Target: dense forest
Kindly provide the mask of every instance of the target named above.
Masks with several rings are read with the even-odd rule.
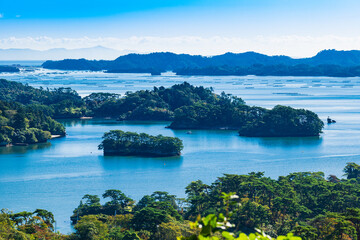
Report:
[[[259,137],[286,136],[318,136],[322,131],[323,123],[315,113],[305,110],[282,106],[277,106],[270,110],[259,107],[250,107],[240,98],[227,93],[215,94],[212,88],[196,87],[185,82],[168,88],[160,87],[155,87],[151,90],[142,90],[134,92],[127,92],[122,98],[119,94],[103,93],[94,93],[82,99],[75,91],[69,88],[47,89],[38,89],[18,83],[4,80],[0,80],[0,100],[10,102],[18,102],[34,112],[41,112],[45,115],[56,119],[63,118],[78,118],[83,116],[100,117],[109,117],[121,120],[160,121],[173,121],[168,128],[177,129],[229,129],[238,130],[241,136]]]
[[[97,105],[98,108],[93,109],[94,116],[112,117],[116,117],[120,120],[154,120],[173,121],[168,128],[177,129],[231,129],[240,130],[240,136],[318,136],[321,132],[323,127],[323,123],[314,112],[301,109],[294,109],[290,107],[278,106],[271,110],[258,107],[250,107],[240,98],[224,93],[219,95],[214,93],[212,88],[196,87],[185,82],[168,88],[161,87],[159,88],[155,87],[152,91],[147,90],[127,93],[123,98],[117,98],[114,96],[105,96],[100,100],[101,104],[91,104],[102,95],[89,96],[93,101],[87,100],[88,104]]]
[[[52,137],[50,135],[65,135],[65,129],[63,125],[57,122],[50,117],[45,115],[42,111],[39,111],[30,107],[26,106],[16,103],[8,103],[0,100],[0,146],[5,146],[11,144],[29,144],[45,142]]]
[[[129,54],[118,58],[112,61],[100,61],[81,59],[67,59],[60,61],[46,61],[42,66],[49,69],[74,70],[88,70],[97,71],[104,70],[110,73],[150,73],[156,76],[162,72],[173,71],[180,75],[245,75],[274,76],[330,76],[343,77],[360,76],[360,51],[347,51],[325,50],[318,53],[316,56],[309,58],[296,59],[285,56],[269,56],[253,52],[237,53],[230,53],[209,57],[184,54],[176,54],[167,52],[163,53],[137,54]]]
[[[77,93],[77,92],[69,88],[46,89],[40,88],[39,89],[26,85],[17,82],[0,79],[0,100],[8,102],[17,102],[22,104],[36,111],[40,111],[44,113],[44,114],[53,118],[68,118],[81,117],[85,111],[84,105],[82,99]]]
[[[85,195],[71,217],[74,226],[75,232],[69,236],[52,233],[54,223],[52,214],[44,210],[37,210],[33,213],[27,212],[13,213],[3,210],[0,216],[0,237],[6,239],[10,236],[20,236],[12,239],[30,239],[31,235],[38,239],[45,239],[37,236],[57,236],[49,239],[69,239],[80,240],[103,239],[161,239],[165,240],[186,239],[269,239],[284,235],[288,235],[279,239],[287,239],[298,240],[294,235],[307,240],[330,240],[360,239],[360,165],[349,163],[344,168],[345,179],[330,174],[326,179],[323,172],[306,172],[292,173],[286,176],[281,176],[276,180],[264,176],[264,172],[254,172],[244,175],[226,174],[209,185],[199,180],[190,183],[185,190],[186,198],[179,198],[166,192],[157,191],[152,194],[143,196],[137,203],[121,191],[113,189],[108,190],[101,196],[106,200],[103,205],[99,196],[95,195]],[[263,237],[252,235],[259,231]],[[244,234],[251,234],[249,238]]]
[[[149,135],[145,133],[125,132],[118,130],[112,130],[104,134],[102,143],[99,145],[99,149],[103,149],[105,155],[130,155],[153,156],[179,156],[183,147],[183,143],[179,138],[173,137],[166,137],[161,135],[155,136]]]
[[[249,120],[240,128],[239,133],[240,136],[258,137],[293,137],[314,136],[318,136],[322,131],[324,124],[318,117],[315,113],[308,110],[300,109],[294,109],[290,107],[283,106],[277,105],[272,110],[262,109],[258,108],[257,117],[253,118]]]
[[[51,135],[65,135],[65,127],[51,117],[70,115],[65,111],[68,102],[72,102],[76,99],[81,102],[81,98],[74,95],[75,93],[68,89],[62,89],[48,90],[38,89],[18,83],[0,79],[0,145],[3,146],[10,144],[28,144],[44,142],[51,138]]]

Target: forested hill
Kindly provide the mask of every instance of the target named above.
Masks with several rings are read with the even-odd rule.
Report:
[[[248,68],[254,66],[258,68],[262,66],[294,66],[301,65],[304,69],[304,65],[309,68],[317,66],[328,65],[335,65],[346,70],[350,67],[360,66],[360,51],[356,50],[348,51],[325,50],[310,58],[295,59],[287,56],[270,56],[254,52],[238,53],[240,54],[230,53],[209,57],[197,55],[177,54],[167,52],[144,54],[130,54],[122,56],[112,61],[108,61],[100,60],[100,61],[81,59],[67,59],[60,61],[46,61],[43,65],[44,68],[52,69],[71,70],[105,70],[109,72],[115,72],[156,73],[170,71],[179,72],[179,74],[184,73],[183,69],[199,69],[224,67],[231,68],[239,68],[237,67]],[[284,74],[293,75],[291,67],[289,71]],[[262,75],[267,75],[264,71]],[[271,74],[276,74],[276,72],[271,72]]]

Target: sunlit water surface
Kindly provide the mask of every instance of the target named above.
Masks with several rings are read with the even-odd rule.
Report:
[[[218,177],[225,173],[244,174],[254,171],[264,171],[265,175],[273,178],[293,172],[304,171],[323,171],[325,175],[332,174],[342,176],[342,170],[347,162],[360,162],[360,78],[260,77],[182,77],[170,75],[152,77],[145,74],[107,74],[99,72],[68,72],[37,69],[33,72],[22,72],[18,74],[2,74],[0,77],[28,84],[37,87],[71,87],[84,96],[92,92],[109,92],[122,93],[144,89],[151,89],[155,86],[168,86],[185,81],[195,85],[211,86],[217,94],[223,91],[242,97],[248,104],[270,108],[278,104],[314,110],[324,121],[328,115],[337,120],[336,124],[326,126],[320,138],[253,138],[239,137],[236,131],[192,131],[191,135],[183,131],[176,131],[164,128],[170,123],[164,122],[118,122],[111,120],[69,120],[63,121],[67,128],[68,137],[55,139],[48,143],[22,147],[0,148],[0,208],[7,208],[16,211],[26,210],[31,211],[37,208],[48,209],[56,215],[57,229],[64,233],[71,232],[69,217],[83,195],[88,193],[101,195],[106,189],[119,189],[136,200],[157,190],[167,191],[184,198],[184,188],[192,181],[200,179],[206,183],[211,183]],[[185,146],[181,157],[163,158],[121,157],[104,157],[97,147],[104,132],[112,129],[160,134],[182,138]]]

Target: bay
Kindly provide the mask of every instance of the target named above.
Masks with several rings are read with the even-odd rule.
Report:
[[[1,74],[0,78],[22,82],[37,87],[71,87],[84,96],[92,92],[113,92],[122,94],[126,92],[162,86],[168,87],[174,84],[186,81],[192,84],[213,87],[216,93],[223,91],[242,97],[248,104],[270,108],[278,104],[310,109],[318,114],[324,121],[328,115],[337,121],[336,125],[326,125],[321,138],[253,138],[239,137],[236,131],[194,131],[187,135],[186,131],[165,129],[169,122],[118,122],[111,120],[63,120],[68,134],[65,138],[55,139],[45,144],[40,144],[23,147],[0,148],[0,208],[7,208],[16,211],[28,210],[32,211],[38,208],[48,209],[54,213],[57,221],[57,229],[64,233],[71,232],[69,217],[84,194],[101,194],[107,189],[119,189],[136,200],[157,190],[167,191],[180,197],[185,197],[184,189],[190,182],[200,179],[206,183],[211,183],[224,173],[243,174],[253,172],[264,171],[265,175],[273,178],[293,172],[306,171],[323,171],[325,175],[334,174],[341,178],[343,168],[347,162],[359,162],[360,158],[360,78],[290,77],[257,77],[253,76],[239,77],[232,76],[222,77],[185,77],[169,74],[153,77],[146,74],[107,74],[100,72],[69,72],[37,68],[32,72],[22,72],[18,74]],[[111,129],[117,129],[180,137],[184,142],[185,147],[181,157],[163,158],[121,157],[104,157],[97,147],[101,140],[102,133]]]

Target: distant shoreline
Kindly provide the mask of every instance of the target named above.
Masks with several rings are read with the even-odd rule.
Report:
[[[360,50],[347,51],[325,50],[320,52],[315,57],[295,59],[287,56],[270,56],[254,52],[236,53],[230,53],[209,57],[197,55],[181,54],[177,54],[169,52],[161,52],[146,54],[130,54],[119,57],[113,61],[109,60],[66,59],[58,61],[47,61],[42,64],[44,69],[102,71],[109,73],[148,73],[152,75],[159,75],[164,72],[173,71],[176,75],[193,76],[197,75],[206,76],[244,76],[248,75],[265,76],[308,76],[351,77],[360,76]]]

